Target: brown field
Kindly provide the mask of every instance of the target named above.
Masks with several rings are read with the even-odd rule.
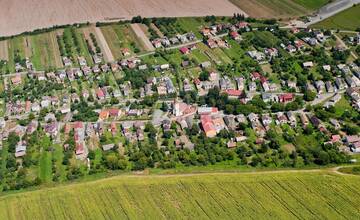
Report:
[[[8,60],[8,44],[7,40],[2,40],[4,41],[0,41],[0,60]]]
[[[31,31],[39,28],[50,27],[54,25],[73,24],[71,23],[106,21],[120,19],[129,19],[135,16],[140,15],[144,17],[182,17],[186,16],[223,15],[231,15],[235,12],[240,13],[244,12],[226,0],[211,0],[211,4],[209,0],[113,0],[55,0],[51,1],[45,0],[28,1],[18,0],[12,0],[10,1],[1,1],[0,6],[0,36],[5,36],[17,34],[26,31]]]

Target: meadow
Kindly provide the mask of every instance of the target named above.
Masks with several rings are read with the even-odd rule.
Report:
[[[0,197],[0,219],[7,219],[251,219],[350,219],[360,219],[360,195],[358,188],[360,181],[360,176],[345,176],[332,173],[325,171],[291,171],[260,173],[228,173],[173,175],[120,176],[89,182],[80,183],[62,186],[35,191],[4,195]]]
[[[360,28],[360,6],[358,3],[358,5],[351,7],[351,8],[344,11],[331,17],[313,25],[311,26],[314,28],[325,28],[330,29],[351,30],[355,30],[359,28]]]

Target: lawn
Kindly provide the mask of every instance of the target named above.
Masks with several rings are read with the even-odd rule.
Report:
[[[339,102],[336,103],[334,107],[335,107],[335,114],[337,117],[341,117],[345,111],[349,111],[353,108],[352,107],[349,102],[345,97],[342,97]]]
[[[343,30],[355,30],[360,27],[360,6],[358,3],[358,5],[351,8],[338,14],[313,25],[310,27],[317,28],[340,29]]]
[[[341,176],[325,171],[303,173],[254,173],[243,174],[237,173],[229,174],[213,174],[161,176],[122,176],[90,182],[57,187],[35,191],[2,196],[0,200],[0,219],[6,219],[128,219],[267,219],[344,219],[349,218],[356,219],[360,218],[360,209],[358,205],[360,201],[360,194],[358,190],[359,176]]]

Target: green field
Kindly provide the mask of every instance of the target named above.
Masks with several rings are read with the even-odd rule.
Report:
[[[33,35],[31,39],[32,39],[33,56],[31,59],[34,65],[37,70],[45,70],[54,69],[60,67],[62,67],[61,63],[61,59],[57,45],[56,40],[55,33],[51,32],[47,33],[46,33],[35,35]]]
[[[329,18],[322,21],[311,26],[314,28],[325,28],[332,29],[351,30],[355,30],[360,27],[360,4],[357,5],[349,9]]]
[[[121,176],[85,183],[74,184],[30,192],[10,194],[0,197],[0,219],[360,219],[360,193],[358,189],[360,177],[356,176],[341,176],[327,171],[303,172],[296,172],[290,173],[286,171],[281,173],[215,174],[162,176]]]
[[[330,0],[292,0],[296,3],[308,9],[312,10],[316,10],[320,8],[326,4],[332,1]]]
[[[320,8],[330,1],[328,0],[229,0],[243,10],[252,17],[263,18],[283,18],[296,17],[305,15],[310,14],[314,11]]]

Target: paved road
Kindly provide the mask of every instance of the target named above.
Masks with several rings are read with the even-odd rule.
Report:
[[[334,2],[327,5],[320,9],[319,10],[316,16],[312,17],[310,17],[310,22],[306,23],[306,26],[310,26],[311,25],[319,22],[334,15],[351,7],[355,4],[356,4],[360,3],[360,0],[338,0]]]

